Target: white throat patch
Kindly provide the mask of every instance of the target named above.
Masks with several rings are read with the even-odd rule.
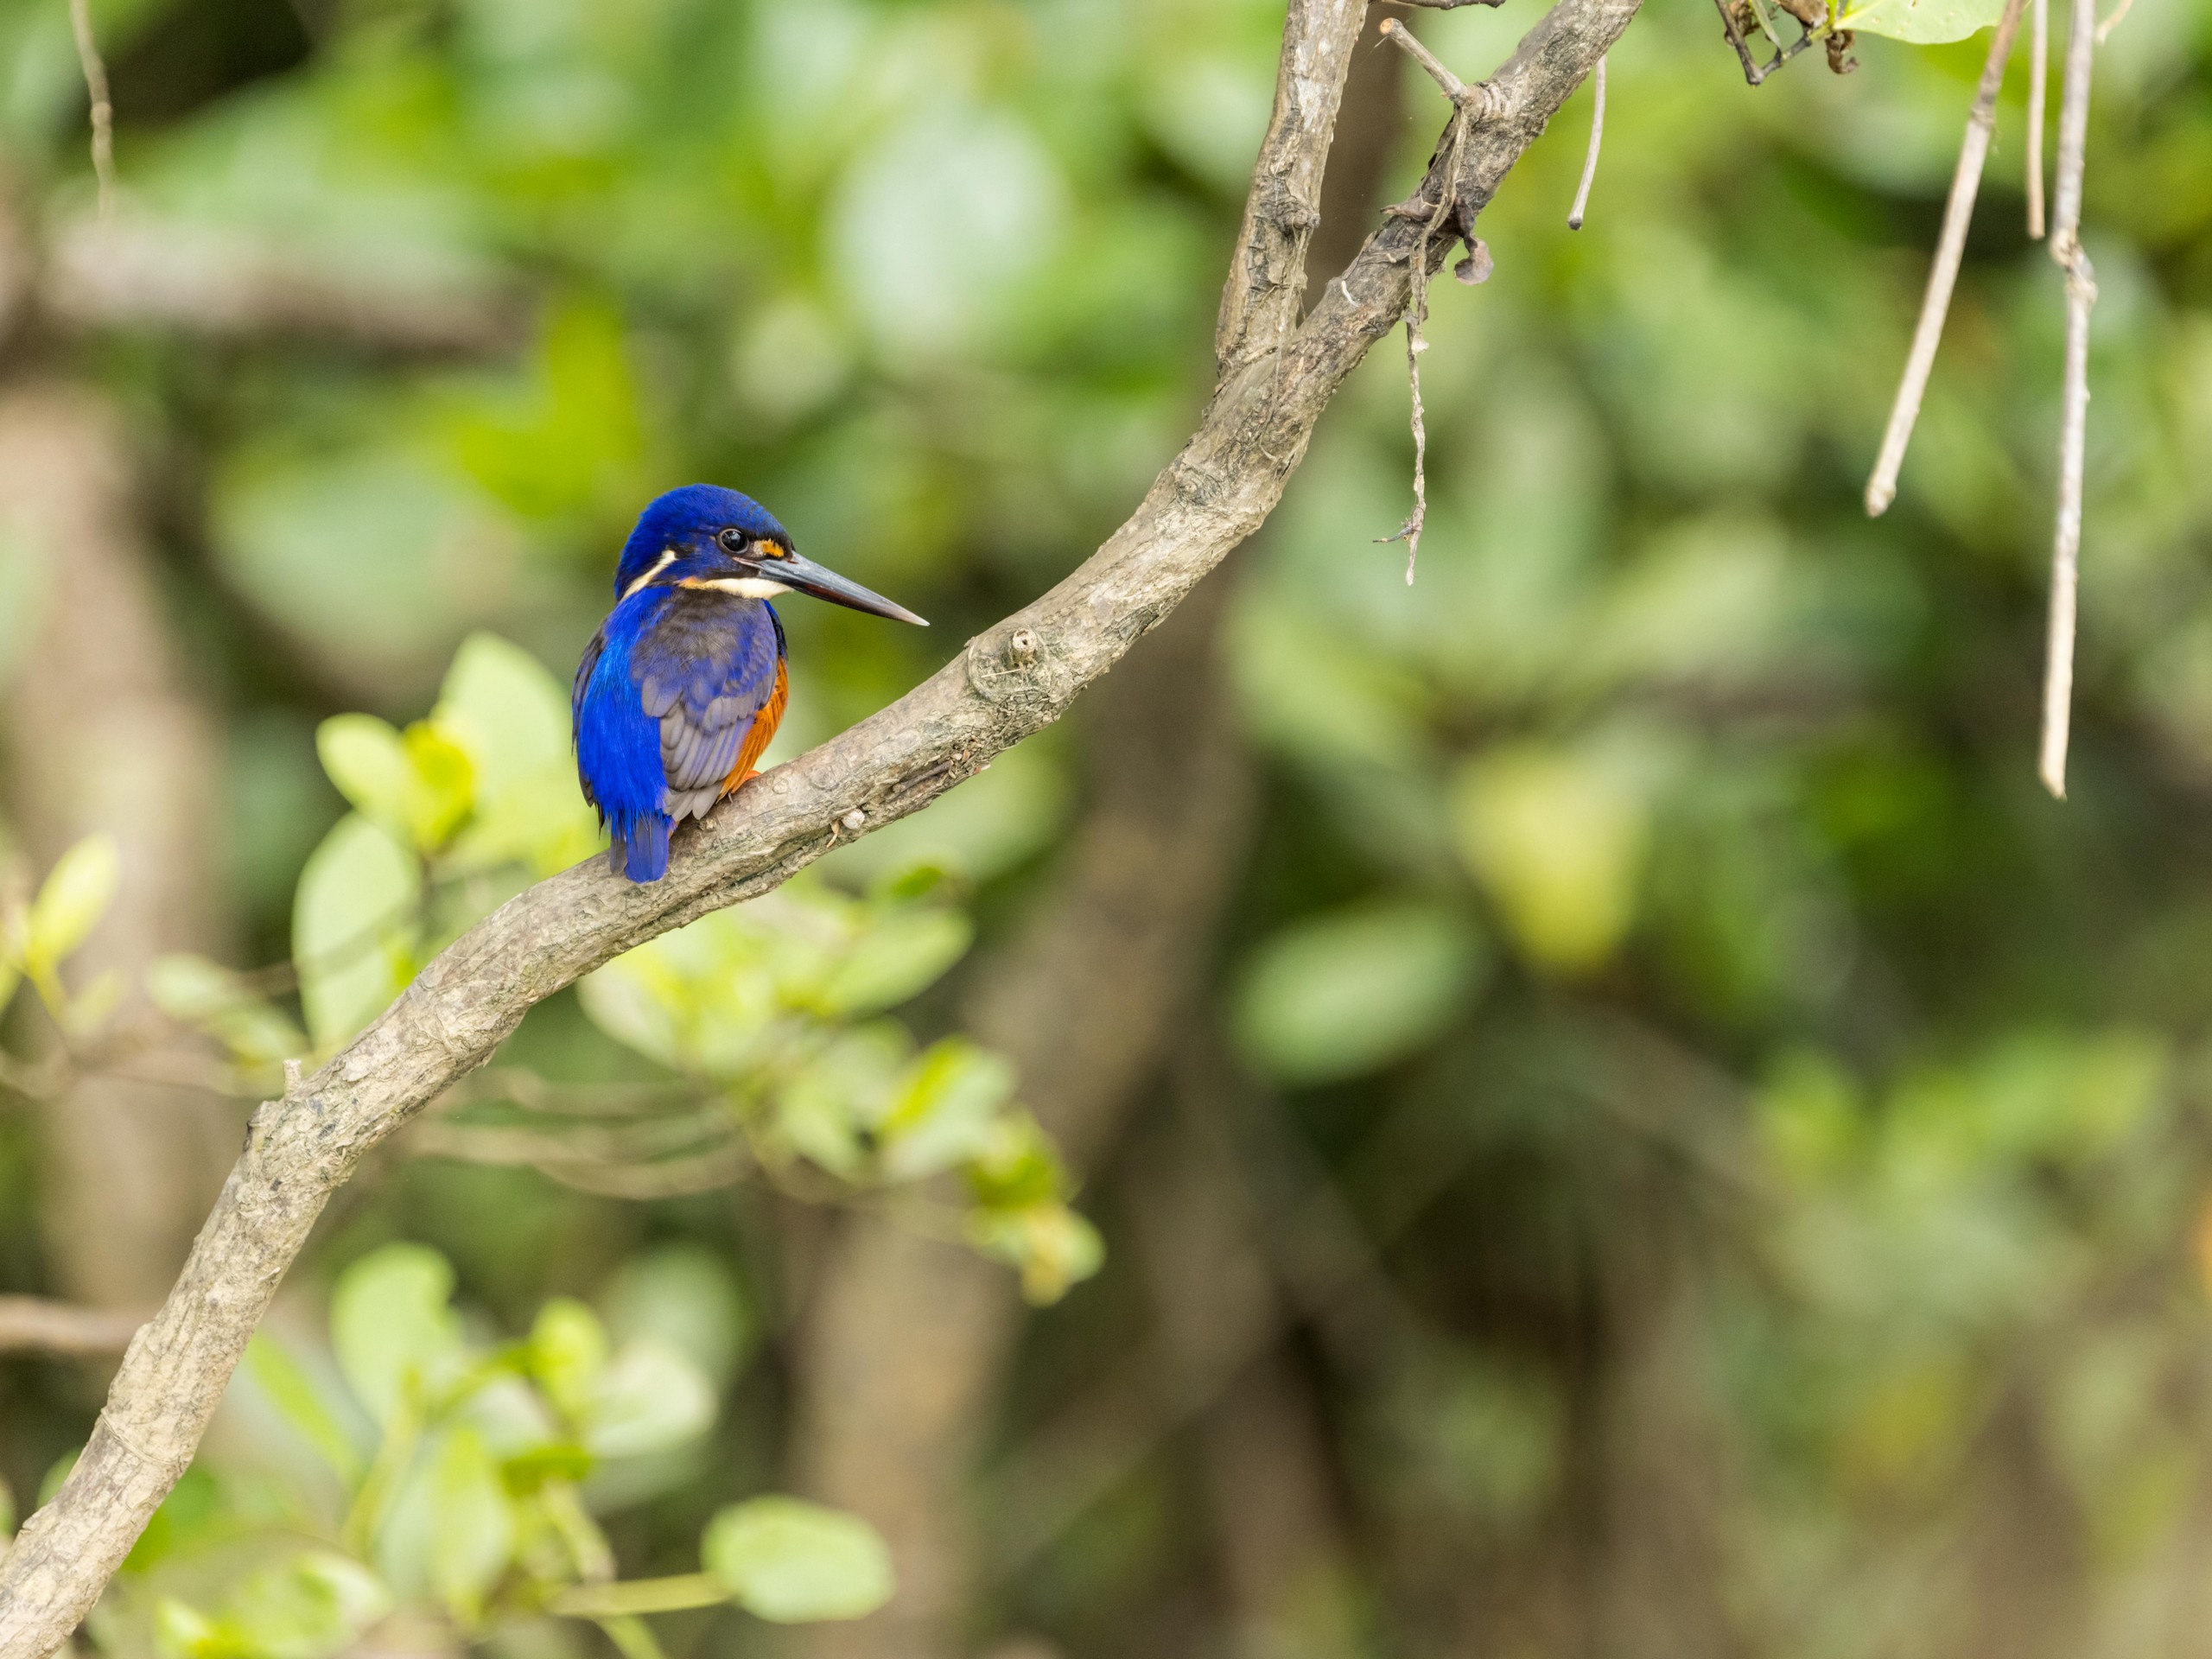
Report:
[[[699,587],[749,598],[765,600],[793,591],[787,585],[762,577],[709,579],[695,584]]]

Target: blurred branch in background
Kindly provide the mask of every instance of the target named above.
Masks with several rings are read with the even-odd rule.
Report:
[[[117,1006],[132,1008],[146,969],[165,951],[216,948],[225,931],[215,861],[220,753],[209,717],[180,664],[137,516],[132,459],[118,415],[92,390],[53,382],[18,383],[0,394],[0,524],[34,563],[38,624],[0,702],[18,820],[41,864],[90,834],[105,833],[120,848],[123,884],[118,902],[76,962],[87,988],[105,981]],[[41,1219],[60,1282],[72,1295],[109,1306],[146,1306],[164,1293],[236,1147],[240,1109],[193,1089],[89,1074],[44,1108],[45,1147],[51,1171]]]
[[[0,1352],[29,1351],[80,1357],[118,1356],[150,1313],[150,1307],[136,1313],[91,1307],[38,1297],[0,1295]]]
[[[1219,681],[1216,643],[1230,584],[1219,579],[1199,590],[1099,689],[1083,718],[1092,799],[1056,892],[1020,935],[979,971],[963,1023],[1017,1064],[1024,1096],[1077,1172],[1095,1167],[1194,989],[1245,832],[1251,785]],[[1003,1276],[972,1255],[871,1217],[851,1216],[830,1249],[809,1297],[798,1363],[800,1395],[792,1459],[804,1487],[875,1522],[902,1566],[901,1586],[890,1605],[870,1619],[810,1632],[809,1650],[843,1659],[957,1654],[979,1585],[969,1497],[979,1444],[998,1407],[1005,1360],[1020,1311]]]
[[[137,214],[66,220],[55,231],[39,278],[35,298],[48,321],[63,328],[165,328],[218,337],[301,337],[399,353],[481,356],[512,348],[522,339],[526,315],[514,298],[452,284],[435,285],[350,271],[332,260],[254,236]]]

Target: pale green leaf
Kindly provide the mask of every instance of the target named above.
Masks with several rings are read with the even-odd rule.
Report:
[[[249,1575],[232,1596],[224,1622],[251,1659],[324,1659],[353,1646],[362,1633],[391,1610],[394,1599],[376,1574],[359,1562],[331,1552],[316,1550]]]
[[[1847,6],[1838,18],[1838,28],[1924,44],[1960,41],[1997,23],[2004,10],[2004,0],[1866,0],[1866,3]]]
[[[387,722],[367,714],[348,713],[324,720],[315,733],[318,756],[333,783],[355,809],[392,831],[406,830],[412,769],[402,734]]]
[[[339,1478],[349,1487],[358,1482],[363,1471],[361,1453],[309,1375],[281,1344],[264,1332],[257,1332],[250,1340],[244,1359],[245,1373],[273,1408],[294,1427]]]
[[[331,1338],[341,1370],[356,1395],[379,1422],[390,1422],[406,1387],[434,1389],[448,1382],[465,1362],[459,1320],[448,1304],[454,1284],[453,1268],[442,1255],[425,1246],[402,1243],[385,1246],[359,1259],[341,1274],[333,1292],[330,1318]]]
[[[988,1146],[993,1121],[1012,1096],[1015,1081],[1012,1065],[1002,1057],[957,1036],[935,1043],[910,1065],[881,1129],[884,1171],[894,1179],[912,1179],[937,1173],[981,1154]]]
[[[163,1659],[199,1659],[220,1651],[220,1631],[215,1621],[188,1604],[173,1597],[161,1597],[155,1605],[153,1620],[155,1643]]]
[[[474,801],[474,772],[467,753],[433,722],[418,721],[408,728],[402,736],[409,767],[406,826],[416,848],[426,855],[442,850],[469,816]]]
[[[747,1305],[728,1267],[715,1251],[699,1244],[669,1244],[644,1252],[620,1266],[602,1285],[597,1300],[611,1334],[625,1346],[640,1339],[656,1339],[685,1352],[716,1387],[727,1382],[738,1370],[753,1334]]]
[[[430,1573],[432,1587],[449,1611],[467,1628],[482,1617],[486,1599],[512,1560],[516,1521],[498,1465],[480,1433],[464,1426],[444,1436],[433,1464],[431,1486],[435,1505]]]
[[[973,923],[960,912],[931,906],[894,908],[868,928],[829,976],[819,991],[817,1007],[833,1019],[865,1017],[906,1001],[941,977],[965,953],[974,937]]]
[[[712,1425],[717,1407],[713,1388],[698,1366],[678,1348],[658,1339],[644,1338],[626,1345],[607,1369],[585,1413],[583,1439],[586,1448],[601,1458],[632,1457],[669,1450],[696,1438]]]
[[[1104,1242],[1089,1220],[1059,1203],[1045,1203],[1014,1210],[979,1209],[969,1215],[969,1236],[978,1249],[1017,1268],[1025,1300],[1040,1306],[1058,1300],[1073,1285],[1095,1274],[1104,1263]]]
[[[24,956],[40,971],[51,970],[79,947],[113,902],[121,877],[120,853],[114,837],[100,833],[79,841],[60,857],[43,883],[30,909]]]
[[[1649,836],[1649,808],[1637,781],[1619,761],[1600,753],[1524,743],[1501,748],[1471,762],[1459,781],[1452,803],[1460,851],[1470,868],[1491,892],[1523,951],[1540,965],[1568,974],[1591,970],[1611,957],[1633,922]]]
[[[1481,961],[1474,936],[1447,908],[1389,905],[1353,909],[1300,922],[1262,944],[1241,978],[1236,1001],[1236,1033],[1241,1052],[1255,1067],[1287,1083],[1310,1084],[1362,1075],[1411,1053],[1430,1040],[1466,1006]]]
[[[598,1391],[607,1364],[609,1344],[607,1332],[598,1316],[588,1306],[574,1299],[556,1297],[543,1305],[533,1325],[528,1346],[528,1363],[531,1373],[557,1408],[572,1420],[586,1416]]]
[[[308,1041],[289,1018],[251,988],[241,976],[203,957],[179,952],[157,958],[147,970],[147,990],[156,1005],[173,1019],[216,1037],[241,1061],[249,1065],[267,1064],[307,1052]]]
[[[798,1499],[777,1496],[760,1497],[722,1510],[711,1522],[702,1541],[702,1564],[740,1605],[763,1619],[788,1623],[860,1618],[882,1605],[895,1587],[889,1553],[875,1530],[856,1516]]]
[[[875,1130],[888,1115],[912,1052],[912,1039],[894,1022],[882,1021],[838,1033],[784,1085],[775,1099],[775,1127],[793,1150],[832,1173],[849,1179],[858,1178],[866,1161],[862,1136]]]
[[[432,721],[467,752],[483,797],[495,798],[545,767],[568,768],[571,745],[569,692],[534,656],[496,635],[478,631],[463,641],[446,676]]]
[[[302,875],[294,910],[294,952],[309,1032],[319,1048],[331,1049],[374,1019],[407,982],[414,969],[415,918],[421,895],[422,872],[418,861],[385,830],[358,813],[341,820],[311,855]]]
[[[102,970],[72,995],[60,1020],[63,1028],[73,1037],[90,1037],[105,1026],[122,1004],[128,989],[128,982],[119,969],[109,968]]]

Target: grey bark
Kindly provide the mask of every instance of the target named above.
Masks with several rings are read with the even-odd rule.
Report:
[[[832,846],[856,810],[864,831],[919,809],[1014,742],[1049,724],[1266,518],[1305,451],[1319,414],[1365,352],[1403,315],[1416,246],[1440,265],[1449,248],[1399,218],[1378,231],[1277,353],[1242,364],[1219,387],[1195,433],[1128,520],[1090,560],[1035,603],[977,636],[946,668],[890,707],[743,791],[691,835],[662,882],[633,887],[592,860],[521,893],[442,952],[378,1020],[311,1078],[255,1113],[246,1144],[162,1309],[130,1345],[89,1444],[54,1499],[29,1519],[0,1570],[0,1659],[37,1659],[60,1647],[92,1605],[159,1502],[184,1471],[248,1339],[328,1198],[368,1152],[494,1051],[531,1007],[622,951],[704,914],[770,889]],[[1460,149],[1459,179],[1431,178],[1471,213],[1487,203],[1502,178],[1634,16],[1639,0],[1560,0],[1491,79],[1488,115]],[[1241,256],[1231,280],[1255,291],[1289,286],[1298,274],[1250,268]]]

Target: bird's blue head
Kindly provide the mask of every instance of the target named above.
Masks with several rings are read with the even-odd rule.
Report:
[[[797,590],[861,611],[926,626],[922,618],[798,554],[785,527],[760,505],[742,493],[716,486],[695,484],[668,492],[654,500],[641,515],[623,548],[614,585],[618,602],[648,587],[682,587],[712,589],[761,600]]]

